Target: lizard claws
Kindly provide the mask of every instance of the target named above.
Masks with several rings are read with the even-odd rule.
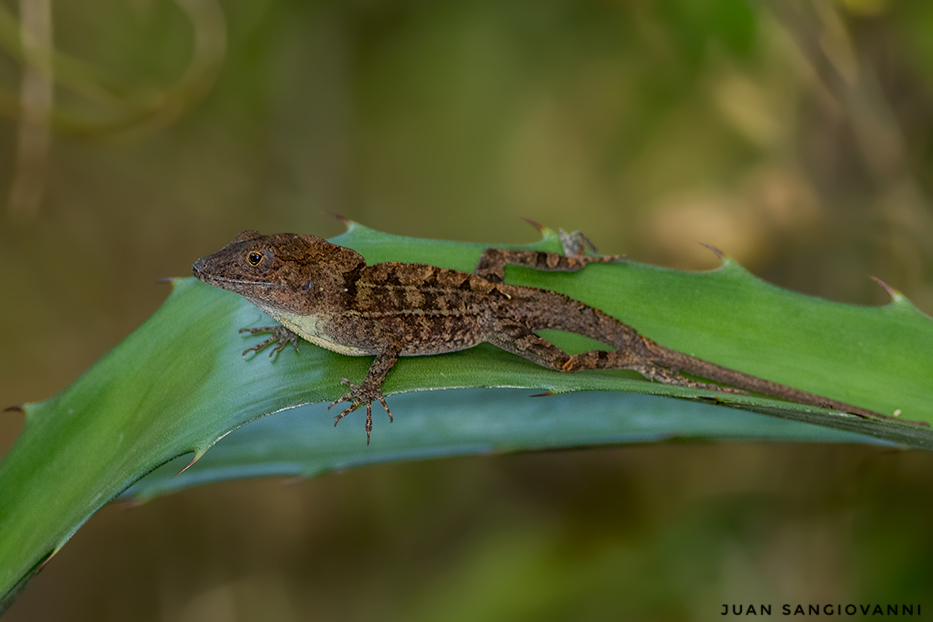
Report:
[[[295,333],[282,326],[275,326],[271,327],[249,328],[240,328],[239,333],[247,332],[253,335],[265,333],[273,333],[270,337],[257,345],[243,351],[243,356],[252,351],[258,353],[273,343],[278,342],[269,354],[270,359],[274,355],[286,348],[289,343],[294,347],[296,352],[298,352],[298,342],[299,336]]]
[[[367,435],[367,445],[370,444],[371,433],[373,425],[372,420],[372,401],[377,400],[382,404],[388,416],[391,424],[393,418],[386,401],[379,387],[373,388],[367,386],[365,382],[361,385],[354,385],[348,379],[342,378],[341,383],[350,387],[350,391],[340,398],[331,403],[328,407],[328,411],[335,405],[341,402],[350,402],[349,406],[336,416],[334,426],[338,424],[340,420],[365,404],[366,410],[366,420],[365,427]]]

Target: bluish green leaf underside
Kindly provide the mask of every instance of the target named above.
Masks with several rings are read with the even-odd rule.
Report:
[[[61,546],[96,509],[122,492],[143,498],[208,481],[260,475],[309,475],[359,464],[433,456],[687,438],[886,442],[921,448],[933,448],[931,429],[877,421],[761,398],[714,393],[650,383],[626,371],[555,373],[486,345],[459,353],[402,359],[383,386],[391,402],[397,421],[391,425],[378,412],[372,445],[367,449],[359,411],[334,428],[323,404],[343,395],[340,378],[362,379],[371,359],[342,356],[302,342],[300,354],[288,348],[275,358],[239,356],[258,338],[239,336],[239,327],[268,325],[271,321],[240,297],[189,279],[176,279],[171,296],[155,314],[62,393],[44,402],[26,405],[27,423],[19,440],[0,465],[0,589],[8,602],[38,564]],[[682,272],[627,262],[592,266],[574,275],[508,268],[507,282],[554,289],[605,310],[663,345],[765,378],[906,419],[933,421],[929,380],[933,375],[933,322],[902,298],[878,308],[843,305],[785,291],[762,282],[727,259],[719,270],[700,273]],[[485,246],[389,236],[355,225],[333,241],[360,251],[370,263],[390,260],[421,262],[470,271]],[[205,456],[182,476],[171,478],[190,458],[157,467],[190,452]],[[571,351],[592,347],[589,341],[548,334]],[[241,427],[205,454],[216,441],[250,420],[305,404],[311,405]],[[560,249],[551,232],[535,248]],[[575,394],[528,398],[541,390]],[[410,393],[427,389],[472,388],[461,391]],[[523,387],[522,391],[478,389],[474,387]],[[723,403],[743,410],[726,409],[699,402]]]

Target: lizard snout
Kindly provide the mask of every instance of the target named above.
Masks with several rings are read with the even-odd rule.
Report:
[[[192,275],[199,279],[203,281],[203,270],[205,262],[205,258],[200,258],[193,264],[192,269]]]

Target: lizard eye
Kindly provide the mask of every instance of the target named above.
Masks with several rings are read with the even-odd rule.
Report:
[[[252,266],[257,266],[264,260],[264,256],[261,252],[255,251],[250,251],[247,255],[247,262]]]

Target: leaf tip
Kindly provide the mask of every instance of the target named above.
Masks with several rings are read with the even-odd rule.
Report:
[[[538,222],[532,219],[524,217],[521,217],[521,221],[522,220],[536,229],[538,232],[543,234],[547,228]]]
[[[207,449],[197,449],[194,455],[189,463],[177,473],[172,477],[177,477],[181,475],[189,469],[206,453]]]
[[[333,212],[324,212],[324,214],[342,223],[346,226],[348,231],[354,228],[358,223],[340,214]]]
[[[700,245],[706,248],[716,255],[720,261],[725,262],[726,258],[725,253],[718,248],[714,246],[704,243],[700,243]]]
[[[536,229],[541,236],[542,241],[544,241],[558,237],[558,234],[550,228],[530,218],[521,217],[521,219]]]
[[[903,294],[897,290],[893,288],[877,277],[871,276],[871,279],[879,285],[883,289],[884,289],[895,303],[901,302],[906,298]]]
[[[65,543],[61,542],[50,552],[49,552],[45,558],[41,560],[35,568],[34,573],[35,575],[42,571],[45,567],[60,550],[61,550]]]

